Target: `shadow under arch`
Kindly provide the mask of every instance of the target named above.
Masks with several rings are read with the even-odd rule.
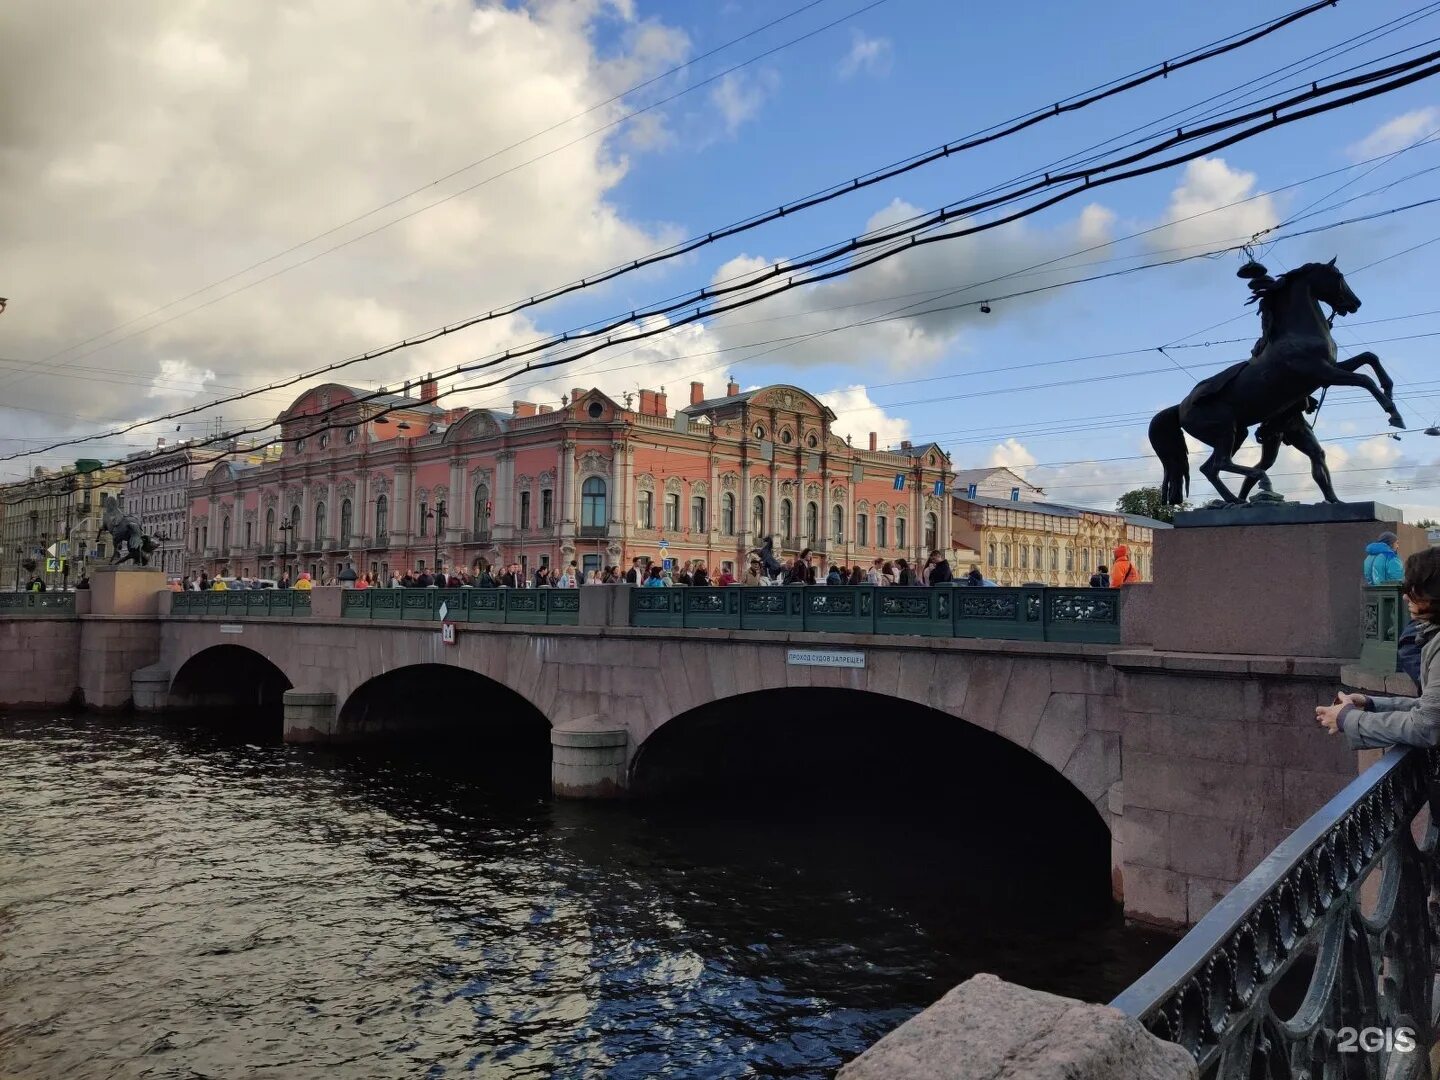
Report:
[[[654,731],[636,751],[629,772],[631,794],[674,813],[679,803],[698,808],[717,802],[754,819],[757,842],[771,844],[778,829],[792,832],[785,844],[830,845],[835,864],[888,877],[888,884],[915,896],[931,891],[959,897],[965,909],[1004,918],[1077,918],[1080,924],[1112,914],[1111,837],[1107,823],[1089,799],[1050,764],[1004,737],[924,705],[867,691],[820,687],[768,689],[719,700],[681,714]]]
[[[425,760],[438,773],[484,774],[516,791],[549,791],[551,751],[548,719],[520,693],[478,672],[449,664],[423,663],[396,668],[367,680],[354,690],[339,709],[336,726],[337,738],[350,745],[367,745]]]
[[[173,675],[169,691],[169,705],[174,708],[210,708],[257,709],[279,717],[285,691],[294,686],[282,669],[262,653],[241,645],[227,643],[207,647],[190,656]]]

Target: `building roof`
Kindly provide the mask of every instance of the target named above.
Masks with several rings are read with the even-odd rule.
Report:
[[[703,400],[696,404],[685,407],[679,411],[689,415],[694,415],[710,411],[725,406],[745,403],[766,388],[757,388],[757,389],[723,397]]]
[[[1007,466],[991,466],[982,468],[956,470],[954,483],[957,488],[967,488],[972,483],[979,484],[1002,472],[1007,473],[1024,487],[1032,491],[1043,493],[1043,489],[1026,480]]]
[[[1172,525],[1147,517],[1123,513],[1119,511],[1075,506],[1046,501],[1011,500],[978,496],[973,498],[956,495],[956,501],[998,509],[1008,509],[1066,518],[1078,518],[1085,514],[1093,514],[1119,518],[1134,526],[1152,529],[1170,529]]]

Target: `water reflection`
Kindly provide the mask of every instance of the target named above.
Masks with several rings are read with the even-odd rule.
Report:
[[[0,1076],[228,1077],[266,1072],[287,1078],[481,1075],[499,1077],[821,1077],[977,969],[1082,998],[1105,999],[1146,967],[1168,942],[1109,923],[1078,925],[1064,886],[1032,856],[1043,831],[1006,835],[908,811],[888,819],[858,803],[845,812],[804,795],[787,804],[637,806],[550,802],[531,790],[496,792],[496,776],[520,776],[504,762],[450,749],[434,760],[332,754],[268,743],[250,733],[127,721],[25,716],[0,721]]]

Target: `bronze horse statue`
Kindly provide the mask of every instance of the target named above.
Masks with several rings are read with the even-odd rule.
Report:
[[[141,566],[148,565],[150,554],[157,546],[152,538],[144,534],[140,524],[134,517],[123,512],[115,496],[106,494],[102,502],[102,520],[101,531],[109,532],[114,543],[114,553],[110,561],[112,565],[122,560],[120,552],[121,543],[125,543],[126,553],[123,559]]]
[[[1184,503],[1190,479],[1186,433],[1211,447],[1213,452],[1199,468],[1227,504],[1240,505],[1252,487],[1258,485],[1263,498],[1274,498],[1267,473],[1283,440],[1308,456],[1325,501],[1337,502],[1322,451],[1303,418],[1317,391],[1334,386],[1362,387],[1375,397],[1395,428],[1406,426],[1392,399],[1393,383],[1374,353],[1366,352],[1339,363],[1329,325],[1335,315],[1351,315],[1362,306],[1332,259],[1327,263],[1308,263],[1271,280],[1254,262],[1242,271],[1259,303],[1263,334],[1250,358],[1198,383],[1180,404],[1158,412],[1149,425],[1149,440],[1163,467],[1162,501],[1169,506]],[[1232,460],[1254,423],[1261,425],[1262,460],[1253,468]],[[1246,478],[1238,497],[1220,478],[1226,471]],[[1372,366],[1380,384],[1357,369]],[[1330,305],[1333,314],[1327,319],[1319,303]]]

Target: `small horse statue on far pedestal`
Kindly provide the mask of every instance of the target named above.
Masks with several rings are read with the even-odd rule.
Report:
[[[114,543],[115,551],[110,561],[111,565],[123,561],[129,561],[139,566],[148,566],[150,554],[157,546],[152,538],[145,535],[138,521],[133,517],[122,512],[115,496],[107,494],[103,497],[101,531],[109,532]],[[125,544],[126,554],[121,556],[121,543]]]
[[[1239,272],[1248,279],[1262,318],[1262,337],[1250,358],[1198,383],[1180,404],[1161,411],[1150,421],[1149,439],[1165,470],[1160,495],[1166,505],[1180,505],[1187,495],[1190,477],[1186,433],[1214,450],[1200,468],[1227,505],[1242,505],[1252,486],[1260,487],[1254,501],[1277,501],[1266,472],[1273,463],[1282,440],[1311,458],[1313,474],[1326,502],[1337,502],[1322,451],[1303,415],[1318,410],[1313,394],[1333,386],[1361,387],[1374,396],[1394,428],[1406,427],[1392,399],[1393,383],[1375,354],[1367,351],[1338,364],[1330,324],[1335,315],[1351,315],[1362,305],[1332,261],[1306,264],[1273,279],[1254,261]],[[1232,460],[1253,424],[1260,424],[1261,462],[1252,468]],[[1240,496],[1232,492],[1220,478],[1224,471],[1245,477]],[[1373,368],[1380,384],[1357,369],[1367,366]],[[1334,312],[1328,320],[1319,306],[1323,300]]]

